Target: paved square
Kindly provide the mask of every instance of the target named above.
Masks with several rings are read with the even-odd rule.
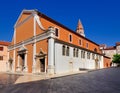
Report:
[[[17,84],[9,86],[8,86],[5,88],[3,93],[120,93],[120,68],[109,68],[107,69],[99,70],[86,73],[82,74],[73,75],[64,77],[56,78],[45,80],[30,82],[29,83]]]

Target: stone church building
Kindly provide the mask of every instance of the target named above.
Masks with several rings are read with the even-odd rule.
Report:
[[[101,52],[98,44],[85,37],[84,30],[84,29],[79,19],[78,24],[76,31],[76,32],[72,30],[60,23],[56,21],[36,10],[23,10],[20,15],[14,26],[14,33],[11,45],[9,47],[9,62],[8,60],[9,67],[9,71],[13,72],[26,73],[46,73],[50,74],[63,73],[77,71],[84,68],[85,69],[93,69],[104,68],[104,63],[106,60],[109,61],[109,58],[105,57]]]

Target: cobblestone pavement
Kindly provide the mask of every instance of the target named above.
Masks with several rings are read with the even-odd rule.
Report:
[[[110,68],[101,70],[93,71],[87,73],[74,75],[62,77],[49,79],[45,80],[31,82],[27,83],[17,84],[9,86],[6,87],[4,92],[2,93],[120,93],[120,68]]]
[[[2,93],[5,88],[9,86],[13,85],[16,80],[20,75],[14,75],[10,74],[0,73],[0,93]]]

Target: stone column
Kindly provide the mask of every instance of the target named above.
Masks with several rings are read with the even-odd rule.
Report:
[[[34,22],[33,27],[34,25],[33,32],[34,30],[33,34],[34,32],[33,36],[34,35],[33,48],[33,60],[32,73],[36,73],[36,56],[35,58],[36,54],[36,19],[34,15]]]
[[[32,73],[36,73],[36,55],[35,57],[36,53],[36,41],[35,39],[33,46],[33,64],[32,69]]]
[[[47,30],[49,30],[49,34],[48,45],[48,74],[54,74],[54,33],[55,33],[53,28],[52,27],[48,27],[50,28]]]

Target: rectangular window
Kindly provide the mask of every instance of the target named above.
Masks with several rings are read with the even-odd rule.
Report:
[[[0,47],[0,51],[3,51],[3,47]]]
[[[79,40],[79,45],[82,45],[82,40]]]
[[[90,47],[89,46],[88,42],[87,44],[86,42],[86,48]]]
[[[59,37],[57,36],[59,36],[58,28],[55,28],[55,36]]]
[[[69,35],[69,41],[72,42],[72,35]]]
[[[0,56],[0,60],[3,60],[3,56]]]

